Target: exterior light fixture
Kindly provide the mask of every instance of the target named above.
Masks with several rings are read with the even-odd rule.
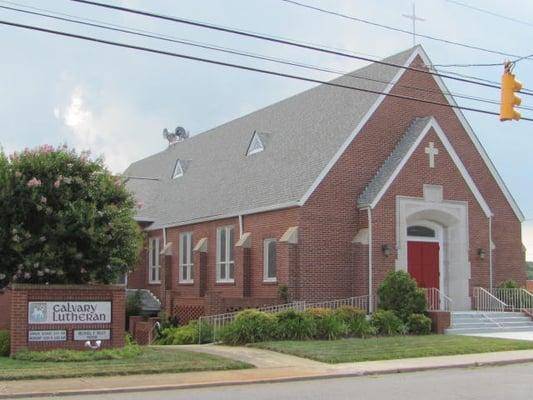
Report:
[[[484,249],[480,248],[478,250],[478,255],[481,260],[484,260],[485,258],[485,254],[486,256]]]
[[[385,257],[389,257],[391,254],[391,248],[389,244],[383,244],[382,247],[382,251]]]

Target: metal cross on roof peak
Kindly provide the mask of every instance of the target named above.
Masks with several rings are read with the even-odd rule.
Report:
[[[412,22],[412,30],[413,46],[417,45],[416,44],[416,21],[420,21],[422,22],[426,20],[424,19],[416,16],[415,4],[413,1],[412,6],[412,15],[406,14],[402,14],[402,16],[407,18],[411,20]]]

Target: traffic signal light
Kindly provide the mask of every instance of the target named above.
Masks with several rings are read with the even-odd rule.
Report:
[[[521,114],[514,109],[521,104],[521,98],[514,94],[522,89],[522,84],[515,79],[515,75],[511,73],[512,63],[506,62],[504,69],[504,73],[502,77],[501,92],[500,121],[517,120],[521,119]]]

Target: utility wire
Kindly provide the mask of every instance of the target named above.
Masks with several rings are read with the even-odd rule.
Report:
[[[330,54],[356,59],[393,67],[441,77],[463,82],[492,88],[500,90],[501,86],[492,84],[474,81],[467,79],[408,66],[400,65],[380,60],[375,60],[365,57],[352,55],[341,52],[329,50],[314,46],[301,44],[286,40],[277,39],[259,34],[251,33],[231,28],[214,25],[198,21],[189,20],[145,11],[91,1],[85,0],[72,0],[70,1],[111,9],[175,22],[219,31],[272,42]],[[521,92],[522,94],[533,96],[533,93],[525,92]]]
[[[236,55],[292,66],[349,77],[380,83],[387,84],[391,82],[381,80],[359,75],[345,71],[341,71],[329,68],[321,67],[290,60],[266,56],[255,53],[246,52],[234,49],[217,46],[200,42],[192,41],[146,31],[133,30],[123,26],[92,20],[99,23],[94,23],[84,22],[82,18],[75,16],[62,17],[57,15],[68,15],[47,10],[42,10],[49,13],[58,14],[54,15],[33,11],[25,10],[13,7],[0,5],[0,9],[4,9],[53,19],[88,26],[150,38],[195,47]],[[455,93],[400,84],[392,83],[398,87],[410,89],[426,93],[440,94],[442,93],[459,98],[491,104],[500,105],[499,101],[459,93]],[[521,105],[521,109],[533,111],[533,108]]]
[[[455,4],[459,6],[473,10],[490,15],[507,20],[518,23],[528,26],[533,27],[533,23],[522,20],[516,18],[505,16],[501,14],[477,7],[458,1],[454,0],[446,0],[447,2]]]
[[[310,47],[301,46],[300,47],[309,49],[313,47],[321,47],[317,51],[323,51],[323,49],[331,50],[330,54],[339,54],[336,52],[349,53],[356,55],[369,55],[364,53],[356,52],[351,50],[333,47],[330,46],[297,40],[280,36],[262,34],[257,32],[241,30],[244,34],[250,34],[251,37],[260,36],[259,39],[269,40],[272,39],[279,39],[283,44],[294,45],[297,43],[301,45],[305,45]],[[499,82],[489,80],[470,75],[468,75],[451,71],[446,71],[446,74],[457,76],[461,78],[471,79],[493,85],[488,87],[500,88]],[[115,9],[118,7],[116,6],[110,6],[100,3],[86,2],[82,1],[82,3]],[[380,60],[373,59],[359,58],[365,61],[380,63]],[[529,93],[533,94],[533,90],[522,88],[521,93]],[[211,29],[221,28],[226,29],[232,29],[226,27],[213,25]],[[419,72],[432,73],[424,70]],[[141,12],[141,16],[148,14]],[[443,73],[440,77],[447,77]],[[437,69],[434,70],[440,73],[441,71]],[[6,1],[2,1],[5,3],[13,3]],[[128,12],[134,12],[137,10],[132,10]],[[404,66],[396,66],[398,67],[405,68]],[[453,77],[448,77],[449,79],[453,79]],[[290,44],[284,42],[291,42]]]
[[[152,53],[211,64],[260,73],[314,83],[345,89],[386,96],[399,99],[463,110],[498,116],[499,113],[487,110],[473,108],[460,106],[453,104],[444,103],[391,93],[387,93],[376,90],[350,86],[333,82],[329,82],[297,75],[284,73],[231,63],[210,59],[172,52],[118,42],[87,36],[60,31],[35,26],[0,20],[0,25],[10,26],[35,31],[41,32],[98,43]],[[524,117],[522,120],[533,122],[533,118]]]
[[[331,10],[326,9],[292,0],[280,0],[286,3],[327,14],[354,21],[386,29],[393,31],[411,35],[413,36],[413,32],[383,24],[378,23],[357,17],[352,16]],[[423,38],[448,44],[485,52],[505,56],[516,58],[521,56],[496,50],[493,50],[477,46],[454,41],[423,34],[415,33],[414,35]]]

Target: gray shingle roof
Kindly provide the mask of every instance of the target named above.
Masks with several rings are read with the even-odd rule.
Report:
[[[414,120],[393,151],[385,161],[358,199],[358,207],[365,207],[369,206],[380,192],[403,159],[416,141],[427,125],[431,121],[431,117],[426,117],[422,118],[417,118]]]
[[[134,163],[125,171],[124,176],[156,178],[158,180],[138,179],[128,179],[127,186],[145,206],[138,213],[137,219],[153,221],[150,230],[167,225],[180,225],[204,219],[235,215],[243,212],[281,205],[295,204],[301,199],[376,101],[379,95],[324,85],[320,85],[306,91],[205,132],[191,137],[172,146],[159,153]],[[379,91],[383,91],[398,72],[399,68],[377,64],[373,64],[338,78],[332,82]],[[254,132],[258,131],[265,147],[264,151],[249,156],[245,155]],[[415,49],[410,49],[385,59],[391,63],[403,65]],[[181,160],[185,175],[176,179],[171,178],[177,158]],[[383,81],[384,83],[358,78],[353,76]]]

